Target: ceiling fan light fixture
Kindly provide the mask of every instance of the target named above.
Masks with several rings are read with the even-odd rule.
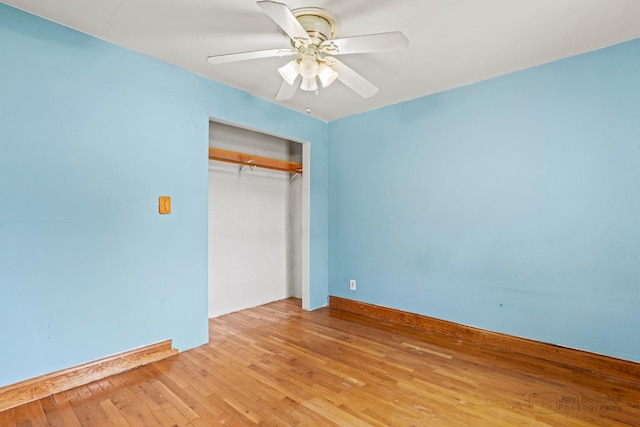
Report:
[[[293,60],[278,69],[278,70],[283,79],[290,85],[294,84],[295,80],[300,73],[299,70],[299,63],[295,60]]]
[[[318,71],[318,77],[322,85],[322,87],[326,88],[335,81],[338,76],[338,74],[332,67],[327,64],[323,62],[319,64]]]
[[[315,77],[307,78],[308,77],[303,77],[300,85],[300,89],[306,91],[314,91],[318,90],[318,86],[317,81]]]

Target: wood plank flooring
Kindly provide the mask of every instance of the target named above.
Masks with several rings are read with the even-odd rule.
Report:
[[[236,426],[254,425],[277,426],[640,426],[640,384],[613,379],[602,379],[583,371],[575,371],[534,358],[456,343],[435,334],[328,308],[307,312],[300,310],[300,300],[288,299],[210,320],[210,340],[208,344],[159,362],[61,393],[0,413],[0,426]]]

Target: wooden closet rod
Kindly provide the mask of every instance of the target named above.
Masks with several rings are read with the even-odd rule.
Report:
[[[298,163],[275,159],[227,150],[211,147],[209,149],[209,159],[212,160],[238,164],[245,166],[257,167],[293,173],[302,174],[302,164]]]

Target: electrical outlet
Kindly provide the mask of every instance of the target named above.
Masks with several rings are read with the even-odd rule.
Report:
[[[356,291],[356,280],[352,279],[349,282],[349,287],[351,291]]]

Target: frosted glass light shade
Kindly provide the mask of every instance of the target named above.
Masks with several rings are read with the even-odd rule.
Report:
[[[315,77],[307,78],[308,77],[303,77],[300,87],[300,89],[304,90],[305,91],[314,91],[318,89],[318,85]]]
[[[304,78],[312,78],[318,75],[318,62],[314,56],[310,55],[305,55],[301,60],[299,66],[299,71],[300,75]]]
[[[288,63],[282,67],[278,68],[278,70],[283,79],[290,85],[293,85],[295,80],[299,74],[299,67],[298,63],[294,60],[293,60]]]
[[[323,87],[327,87],[337,79],[338,73],[331,67],[325,63],[320,63],[318,71],[318,77]]]

